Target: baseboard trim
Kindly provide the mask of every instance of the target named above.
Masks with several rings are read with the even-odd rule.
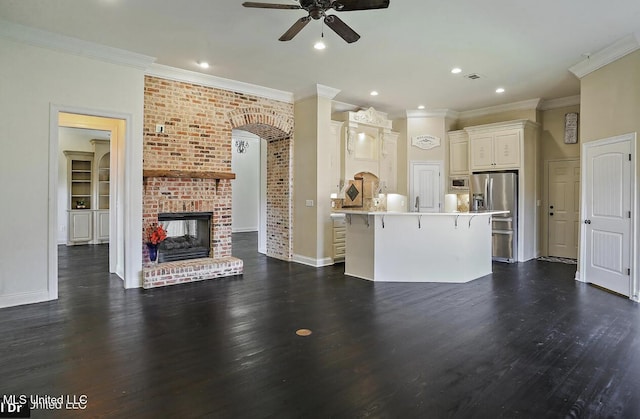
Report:
[[[333,264],[333,259],[331,258],[316,259],[296,254],[293,254],[293,262],[302,264],[314,267],[319,267],[328,266]]]
[[[585,282],[581,279],[580,275],[580,271],[578,270],[576,270],[575,276],[575,280],[579,282]]]
[[[254,232],[258,232],[258,229],[256,228],[239,228],[235,229],[232,229],[232,233],[237,233]]]
[[[38,303],[52,300],[50,296],[48,291],[39,291],[35,292],[30,292],[0,296],[0,308],[10,307],[24,305]]]

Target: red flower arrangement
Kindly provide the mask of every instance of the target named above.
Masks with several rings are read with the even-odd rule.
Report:
[[[162,225],[154,224],[149,227],[148,232],[148,243],[155,245],[159,244],[167,238],[166,232]]]

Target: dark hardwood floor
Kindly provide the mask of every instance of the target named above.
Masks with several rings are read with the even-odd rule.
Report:
[[[34,411],[32,417],[99,417],[328,418],[499,418],[640,418],[640,305],[574,280],[575,265],[535,261],[519,264],[494,264],[494,274],[465,284],[425,284],[373,283],[344,276],[344,265],[316,269],[302,265],[270,259],[256,253],[256,234],[234,234],[234,255],[244,259],[245,275],[153,290],[123,290],[121,280],[107,273],[107,246],[59,247],[59,301],[0,310],[0,394],[87,395],[86,411]],[[309,328],[313,333],[307,337],[296,336],[296,329]]]

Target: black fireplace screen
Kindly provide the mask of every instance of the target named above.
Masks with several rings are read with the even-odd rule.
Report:
[[[207,258],[210,254],[211,240],[211,223],[212,213],[206,212],[199,212],[197,213],[159,213],[158,218],[159,223],[163,226],[167,233],[167,237],[160,245],[158,249],[158,263],[199,258]]]

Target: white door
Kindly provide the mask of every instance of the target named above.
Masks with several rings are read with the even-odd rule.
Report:
[[[584,244],[583,281],[588,282],[627,296],[630,296],[631,217],[632,212],[631,189],[631,141],[605,142],[601,145],[592,146],[587,143],[583,148],[586,152],[583,162],[585,166],[583,209],[583,236]]]
[[[415,212],[439,212],[441,203],[440,201],[441,187],[441,163],[416,162],[412,162],[411,167],[411,195],[409,205],[409,210]]]
[[[578,251],[578,237],[580,229],[579,204],[580,182],[580,165],[579,160],[568,160],[564,161],[549,161],[548,172],[549,205],[547,214],[548,222],[548,255],[552,256],[577,259]]]

